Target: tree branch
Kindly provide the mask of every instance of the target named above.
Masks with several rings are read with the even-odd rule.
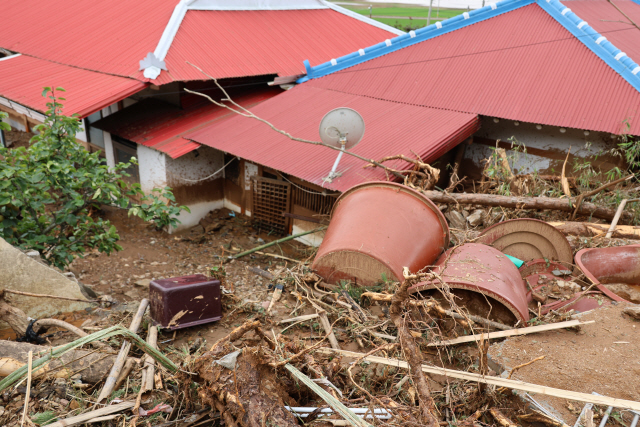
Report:
[[[237,114],[247,118],[251,118],[259,121],[267,125],[273,130],[281,134],[294,141],[315,145],[322,146],[338,151],[342,151],[341,149],[324,143],[295,137],[283,130],[277,128],[272,124],[266,120],[255,115],[245,108],[233,101],[224,88],[218,83],[217,79],[203,71],[201,68],[187,61],[187,64],[192,66],[211,79],[223,93],[226,98],[222,101],[228,101],[239,110],[234,109],[223,103],[216,101],[209,96],[195,91],[184,88],[185,92],[204,97],[217,106],[223,108],[227,109]],[[381,164],[372,159],[368,159],[364,157],[349,151],[344,151],[344,153],[381,168],[391,173],[398,178],[404,179],[404,175]]]

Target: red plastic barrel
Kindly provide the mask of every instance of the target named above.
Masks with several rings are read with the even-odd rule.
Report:
[[[475,298],[465,298],[469,301],[461,300],[456,301],[459,306],[466,306],[472,313],[487,316],[487,313],[473,313],[474,306],[492,311],[489,318],[497,318],[504,322],[509,321],[509,311],[515,319],[525,322],[529,320],[526,292],[526,288],[518,269],[504,254],[492,247],[481,244],[468,243],[447,251],[439,258],[432,272],[437,273],[455,295],[457,289],[468,291],[477,294]],[[409,289],[412,293],[443,287],[441,282],[422,282]],[[494,304],[497,300],[499,307]]]
[[[406,265],[413,273],[432,264],[449,244],[449,230],[444,216],[430,200],[420,193],[404,185],[387,182],[372,182],[353,187],[339,197],[333,209],[331,221],[313,264],[312,268],[329,283],[336,283],[342,280],[354,281],[360,286],[370,286],[380,282],[384,279],[396,281],[403,280],[402,270]]]

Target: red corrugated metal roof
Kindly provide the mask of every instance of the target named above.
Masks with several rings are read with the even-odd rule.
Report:
[[[42,96],[43,87],[62,87],[67,92],[57,94],[67,99],[61,102],[64,106],[63,111],[65,115],[77,114],[81,117],[85,117],[103,108],[129,96],[143,89],[147,85],[137,80],[88,71],[26,56],[22,55],[0,60],[0,95],[17,103],[43,113],[47,110],[46,103],[51,100]]]
[[[535,3],[495,17],[387,54],[304,84],[380,99],[536,123],[615,133],[629,133],[640,136],[640,93],[561,25]],[[624,121],[629,120],[631,127],[628,131]]]
[[[0,1],[0,47],[13,51],[57,62],[120,76],[136,76],[139,68],[139,61],[154,50],[179,0],[134,0],[84,1],[60,0],[52,1],[30,0]]]
[[[94,123],[93,126],[129,140],[168,154],[171,158],[177,158],[200,147],[199,143],[183,138],[184,134],[196,131],[212,124],[218,125],[231,118],[235,114],[227,110],[216,106],[200,96],[190,95],[183,98],[183,104],[188,104],[182,109],[174,105],[152,98],[145,99],[131,106]],[[278,88],[270,88],[265,85],[265,89],[257,90],[246,95],[233,96],[234,101],[247,108],[251,108],[283,91]]]
[[[435,160],[478,129],[479,121],[476,115],[395,103],[315,88],[305,84],[296,87],[250,110],[255,114],[297,137],[317,141],[320,120],[329,111],[338,107],[350,107],[359,112],[365,120],[366,130],[363,140],[351,151],[364,157],[378,160],[386,156],[401,154],[413,156],[412,151],[418,154],[427,162]],[[322,178],[327,176],[337,156],[337,151],[326,148],[293,141],[271,129],[257,120],[237,116],[222,123],[213,125],[184,136],[197,142],[300,178],[314,184],[323,185]],[[351,156],[344,155],[338,168],[342,175],[323,187],[344,191],[359,183],[386,179],[384,171],[371,168],[363,169],[364,162]],[[407,167],[405,162],[388,162],[391,167]]]
[[[163,83],[173,80],[201,80],[207,77],[185,62],[191,62],[217,78],[272,74],[291,75],[305,73],[303,62],[306,58],[313,64],[318,64],[396,35],[330,9],[314,10],[240,11],[188,11],[165,59],[169,72],[161,74],[157,81]]]
[[[627,16],[640,25],[640,5],[628,0],[615,0],[613,5],[607,1],[597,0],[566,0],[562,2],[568,7],[577,15],[599,33],[605,37],[619,49],[626,53],[634,62],[640,63],[640,30],[629,23],[627,19],[617,10],[615,6],[622,10]]]
[[[198,65],[216,78],[272,74],[289,75],[304,72],[303,60],[309,59],[314,65],[396,35],[331,9],[314,10],[242,11],[188,11],[165,58],[169,72],[163,71],[154,83],[161,84],[173,81],[208,79],[184,61],[189,61]],[[139,69],[139,61],[155,49],[179,0],[136,0],[82,1],[58,0],[54,1],[22,0],[0,2],[0,47],[32,56],[95,71],[145,80]]]

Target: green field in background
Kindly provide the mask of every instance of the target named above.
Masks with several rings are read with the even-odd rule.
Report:
[[[376,15],[407,17],[422,17],[426,18],[428,15],[428,7],[394,6],[385,6],[387,5],[377,6],[373,5],[371,13],[376,20],[385,24],[399,28],[408,27],[417,28],[425,26],[428,21],[421,19],[415,20],[396,18],[375,18]],[[440,18],[447,19],[462,14],[465,10],[457,9],[438,9],[436,0],[432,9],[431,18]],[[362,4],[345,5],[341,2],[341,6],[368,17],[369,13],[368,5]],[[432,20],[431,23],[436,22]]]

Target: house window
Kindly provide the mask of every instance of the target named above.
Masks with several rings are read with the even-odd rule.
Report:
[[[88,142],[99,147],[104,148],[105,146],[104,139],[104,135],[102,130],[92,127],[91,124],[94,123],[102,118],[102,112],[101,110],[85,118],[85,127],[87,130],[87,134]]]
[[[112,141],[114,156],[114,160],[116,164],[121,163],[129,163],[133,157],[137,157],[137,144],[112,134]],[[139,183],[140,181],[139,170],[138,165],[132,165],[125,170],[130,176],[125,179],[132,183]]]

